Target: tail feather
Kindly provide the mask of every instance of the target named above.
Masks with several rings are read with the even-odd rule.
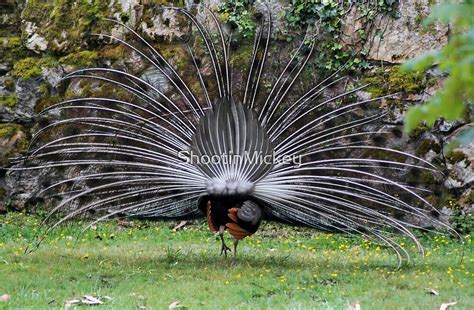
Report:
[[[224,101],[215,104],[215,109],[209,110],[200,123],[191,144],[192,156],[198,160],[197,165],[208,178],[207,188],[209,194],[237,193],[242,195],[251,193],[256,182],[265,176],[272,168],[273,163],[260,162],[258,158],[272,155],[272,147],[264,130],[260,125],[255,114],[241,103]],[[209,160],[216,160],[212,165]],[[253,155],[259,157],[254,159]]]

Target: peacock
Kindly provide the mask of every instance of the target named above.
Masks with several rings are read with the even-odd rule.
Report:
[[[191,61],[186,71],[194,76],[195,84],[189,85],[163,53],[131,27],[120,21],[107,20],[127,32],[131,40],[108,34],[97,34],[100,38],[118,42],[150,67],[144,75],[109,66],[79,69],[64,76],[62,82],[109,90],[103,95],[81,95],[50,106],[38,115],[38,129],[33,135],[28,153],[18,160],[20,171],[38,171],[47,177],[37,195],[56,203],[44,221],[46,233],[70,218],[86,214],[95,214],[89,226],[99,221],[118,216],[171,219],[205,216],[210,230],[221,237],[221,255],[232,251],[236,260],[238,241],[257,232],[262,220],[278,220],[291,225],[304,225],[323,231],[336,231],[379,241],[395,252],[400,261],[410,256],[393,235],[407,235],[422,252],[422,246],[412,230],[451,229],[439,217],[439,211],[425,198],[431,190],[405,179],[407,174],[415,178],[421,173],[441,174],[436,166],[425,160],[402,150],[385,146],[387,139],[400,139],[401,129],[380,125],[387,113],[372,106],[390,97],[362,98],[357,95],[368,85],[340,88],[348,79],[343,66],[314,82],[314,86],[298,95],[296,86],[311,58],[319,49],[309,30],[293,51],[282,71],[270,72],[275,78],[270,86],[262,83],[267,67],[272,38],[272,17],[264,7],[255,17],[257,25],[247,74],[238,82],[231,64],[232,34],[207,7],[199,6],[191,9],[172,7],[164,8],[182,16],[189,24],[190,34],[181,43]],[[233,238],[233,250],[227,246],[224,236],[226,230]],[[197,52],[195,46],[201,46],[203,51]],[[207,75],[203,72],[205,67],[211,71]],[[51,221],[59,213],[60,220]]]

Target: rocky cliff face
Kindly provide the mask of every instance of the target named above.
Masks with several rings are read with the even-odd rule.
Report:
[[[63,96],[91,94],[104,94],[108,88],[92,83],[75,81],[65,86],[58,82],[64,75],[78,68],[93,66],[110,66],[141,74],[166,92],[166,82],[156,77],[134,52],[104,36],[96,36],[95,33],[110,34],[121,39],[126,38],[130,33],[123,28],[102,18],[112,18],[122,21],[139,32],[154,44],[185,78],[192,89],[199,86],[198,78],[188,73],[189,58],[183,45],[176,44],[188,34],[189,26],[184,18],[172,10],[155,10],[151,4],[158,1],[121,0],[97,1],[7,0],[0,3],[0,149],[3,167],[8,167],[12,165],[8,158],[19,156],[26,151],[31,137],[39,120],[38,113],[43,109],[58,102]],[[353,79],[354,83],[364,81],[372,84],[363,92],[359,92],[358,96],[366,98],[388,93],[399,93],[397,100],[386,101],[378,108],[389,111],[383,125],[391,128],[403,125],[403,116],[408,106],[424,102],[442,85],[443,74],[434,69],[426,74],[407,74],[400,71],[398,64],[425,51],[441,47],[448,40],[448,29],[444,27],[423,28],[420,23],[429,13],[429,0],[403,2],[398,9],[399,17],[379,16],[375,21],[375,25],[367,34],[369,39],[364,43],[371,66]],[[455,137],[462,127],[473,126],[462,122],[448,123],[440,121],[431,131],[421,126],[409,137],[403,137],[395,147],[409,151],[444,168],[448,178],[442,181],[444,195],[433,195],[429,198],[441,209],[450,209],[454,206],[472,209],[474,198],[471,188],[474,181],[473,165],[474,157],[474,144],[459,146],[449,153],[443,153],[443,149]],[[43,180],[55,178],[44,171],[39,174],[31,172],[10,173],[3,171],[0,183],[0,210],[42,207],[44,202],[37,199],[36,194]],[[354,7],[348,12],[344,21],[344,40],[340,43],[350,46],[357,45],[360,26],[359,21],[360,12]],[[237,79],[245,73],[253,43],[245,39],[234,51],[231,59]],[[276,42],[270,53],[270,67],[283,63],[292,49],[284,42]],[[269,6],[274,16],[281,16],[280,11],[288,6],[288,2],[271,0]],[[192,43],[196,56],[204,56],[204,51],[197,41]],[[203,57],[203,77],[211,75],[210,65]],[[423,175],[421,183],[441,183],[429,175]],[[219,1],[204,1],[212,10],[217,10]],[[296,87],[304,90],[310,78],[300,82]],[[285,27],[285,21],[277,18],[275,24],[279,27]],[[269,83],[274,77],[266,75],[263,83]],[[183,1],[182,5],[191,6],[193,1]],[[307,72],[308,77],[314,77],[315,72]]]

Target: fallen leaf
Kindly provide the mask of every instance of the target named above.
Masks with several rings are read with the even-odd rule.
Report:
[[[97,298],[93,296],[89,295],[84,295],[84,299],[82,300],[82,304],[90,305],[94,305],[103,304],[103,302]]]
[[[446,310],[447,308],[457,304],[457,302],[451,302],[449,303],[445,303],[441,304],[440,309],[441,310]]]
[[[117,226],[128,227],[129,227],[129,222],[124,220],[119,220],[117,224],[119,225]]]
[[[412,94],[408,95],[405,99],[405,100],[410,101],[417,101],[421,100],[421,96],[419,95]]]
[[[439,292],[431,288],[425,288],[425,289],[429,294],[437,296],[439,295]]]
[[[187,223],[188,222],[184,220],[182,221],[177,225],[173,228],[173,230],[177,230],[175,231],[182,229]]]
[[[72,305],[79,304],[81,301],[78,299],[74,299],[66,301],[64,307],[65,309],[69,309]]]
[[[132,221],[123,220],[119,220],[117,224],[121,227],[124,228],[139,228],[140,226],[140,225],[135,223]]]
[[[361,308],[360,304],[356,303],[358,304],[352,305],[351,304],[348,308],[348,310],[361,310]]]
[[[180,301],[176,301],[172,303],[169,306],[169,310],[181,308],[183,308],[183,307],[180,303]]]
[[[10,299],[10,295],[6,294],[5,294],[1,296],[0,297],[0,302],[5,302],[9,300]]]

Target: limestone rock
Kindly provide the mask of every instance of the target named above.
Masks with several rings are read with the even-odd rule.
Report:
[[[36,102],[44,95],[38,91],[40,84],[39,80],[29,80],[25,81],[20,79],[16,82],[15,89],[16,94],[17,98],[17,105],[12,108],[6,108],[0,112],[0,119],[7,121],[28,121],[32,119],[34,115],[34,107]]]
[[[141,1],[137,0],[119,0],[119,1],[121,5],[121,9],[123,13],[128,13],[134,9],[136,5],[139,5]]]
[[[400,18],[396,19],[389,16],[381,16],[377,17],[372,32],[368,35],[369,39],[366,48],[369,49],[368,58],[374,60],[384,61],[394,63],[402,63],[409,59],[428,51],[441,48],[447,43],[448,37],[448,26],[432,25],[425,27],[421,24],[422,20],[430,14],[430,0],[416,0],[414,1],[402,1],[399,6]]]
[[[460,204],[461,208],[462,208],[469,212],[474,213],[474,189],[468,189],[463,195],[460,200]]]
[[[119,1],[121,5],[121,9],[122,13],[127,14],[128,14],[129,18],[127,22],[128,26],[135,27],[136,23],[139,18],[139,15],[136,10],[140,4],[141,1],[137,0],[119,0]],[[112,33],[116,32],[115,33],[115,35],[119,34],[124,31],[123,27],[117,26],[113,28]],[[120,20],[120,14],[117,13],[113,15],[116,15],[117,20]]]
[[[460,160],[456,160],[453,162],[448,163],[448,169],[450,172],[450,182],[446,184],[447,187],[458,188],[468,190],[474,186],[474,141],[469,142],[471,143],[466,144],[462,144],[453,149],[452,152],[456,152],[459,154],[464,154],[464,158]],[[455,130],[448,139],[448,143],[452,141],[457,137],[459,133],[466,129],[474,127],[472,124],[467,124]]]
[[[43,67],[42,70],[42,75],[47,82],[53,87],[57,86],[64,75],[65,73],[62,67],[58,66],[57,67],[49,68]]]
[[[48,46],[48,42],[47,40],[36,33],[35,33],[30,37],[28,38],[26,44],[25,44],[27,48],[37,53],[39,53],[46,50]]]
[[[10,68],[10,66],[6,63],[0,63],[0,72],[7,72]]]
[[[11,207],[17,210],[22,210],[29,207],[34,201],[40,187],[40,179],[48,178],[52,178],[52,175],[48,175],[48,171],[38,171],[32,170],[20,171],[10,170],[7,174],[5,178],[5,185],[8,195],[10,202]]]
[[[26,147],[25,142],[26,144],[26,134],[24,128],[20,125],[8,123],[9,124],[0,124],[0,154],[2,161],[7,160],[11,155],[15,155],[24,148]]]
[[[40,83],[38,80],[29,80],[25,81],[20,79],[15,82],[14,90],[10,92],[3,87],[0,87],[0,96],[16,96],[16,104],[11,106],[0,106],[0,121],[5,122],[23,122],[31,120],[34,114],[34,107],[37,101],[44,95],[38,91]],[[0,78],[0,83],[3,84],[4,77]]]
[[[176,12],[176,10],[170,9],[163,9],[162,14],[158,14],[153,17],[151,21],[152,25],[150,26],[145,22],[141,22],[141,27],[146,35],[151,38],[163,38],[170,41],[174,39],[183,37],[187,32],[187,27],[180,27],[180,20],[184,18],[184,17]]]
[[[27,36],[27,38],[25,46],[29,49],[39,54],[41,52],[46,50],[48,46],[48,41],[37,33],[38,28],[35,23],[30,22],[26,22],[25,25],[25,32]]]

